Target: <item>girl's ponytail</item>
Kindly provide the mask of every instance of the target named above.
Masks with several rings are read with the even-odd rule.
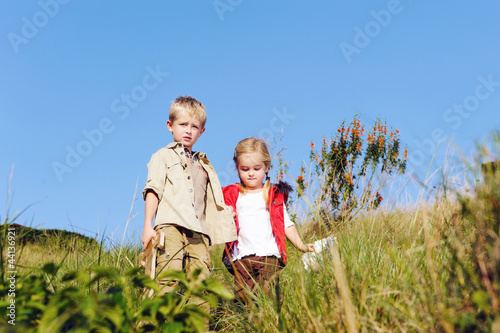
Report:
[[[271,187],[270,178],[268,173],[266,173],[266,180],[263,187],[263,193],[262,191],[264,202],[265,200],[266,206],[268,205],[269,195],[269,191]]]

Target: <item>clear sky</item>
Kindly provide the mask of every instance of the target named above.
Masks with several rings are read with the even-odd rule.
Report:
[[[207,129],[194,148],[206,152],[225,186],[237,180],[230,160],[236,143],[247,136],[274,137],[283,132],[284,158],[292,164],[291,177],[296,178],[301,161],[308,159],[310,140],[320,142],[323,135],[331,137],[343,119],[350,121],[357,112],[362,123],[370,125],[380,116],[401,132],[401,141],[409,150],[409,171],[424,176],[438,144],[434,167],[439,168],[449,143],[467,152],[500,126],[500,2],[494,1],[314,1],[255,1],[243,0],[173,1],[93,1],[42,0],[38,1],[4,1],[0,15],[0,181],[1,201],[6,203],[9,178],[13,166],[11,214],[33,204],[17,222],[35,227],[68,229],[94,236],[99,231],[114,239],[121,239],[133,200],[136,183],[138,190],[127,235],[139,239],[143,223],[143,201],[140,195],[147,176],[146,165],[152,153],[169,143],[172,138],[165,125],[170,102],[180,95],[191,95],[204,103],[208,114]]]

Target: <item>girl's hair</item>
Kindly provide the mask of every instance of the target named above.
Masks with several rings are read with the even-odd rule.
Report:
[[[257,153],[260,159],[268,169],[271,167],[271,157],[268,150],[267,144],[263,140],[252,137],[241,140],[239,143],[238,143],[234,151],[233,160],[237,169],[238,169],[238,157],[243,154],[252,153]],[[268,197],[269,191],[271,185],[270,180],[268,173],[266,173],[266,180],[263,189],[263,197],[267,205],[268,201]],[[240,178],[240,193],[246,192],[246,188],[242,180]]]

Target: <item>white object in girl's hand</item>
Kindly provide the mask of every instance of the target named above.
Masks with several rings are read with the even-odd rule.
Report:
[[[304,266],[306,270],[312,269],[317,272],[319,269],[319,261],[321,260],[322,252],[332,246],[336,243],[337,238],[332,235],[328,237],[314,242],[313,246],[314,248],[314,252],[308,252],[303,254],[302,259]]]

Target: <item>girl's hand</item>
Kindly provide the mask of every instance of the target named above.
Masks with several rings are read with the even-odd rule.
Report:
[[[231,211],[232,211],[233,219],[236,220],[238,216],[238,214],[234,211],[232,206],[228,206]]]
[[[308,243],[310,244],[306,244],[307,248],[308,249],[304,252],[315,252],[314,248],[314,244]]]
[[[305,249],[306,250],[302,249],[302,252],[314,252],[314,244],[305,244]]]

